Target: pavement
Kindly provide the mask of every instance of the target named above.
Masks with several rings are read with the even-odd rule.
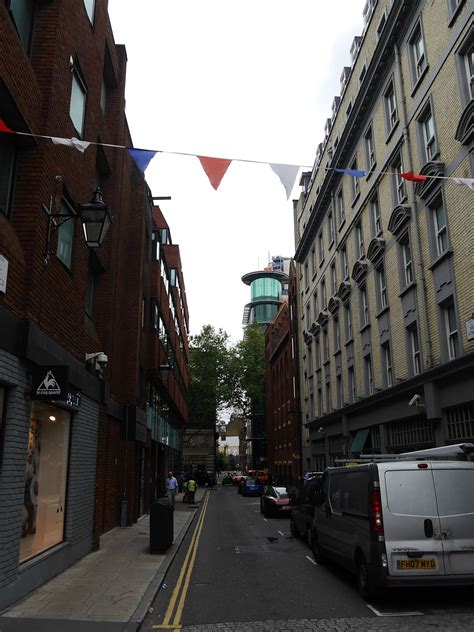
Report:
[[[58,632],[66,630],[72,632],[135,632],[144,619],[157,593],[164,585],[163,580],[195,515],[206,490],[198,487],[195,497],[193,506],[183,502],[183,494],[177,494],[173,520],[173,545],[163,554],[150,554],[150,528],[149,515],[145,516],[132,526],[123,528],[118,527],[101,536],[100,549],[87,555],[75,564],[31,593],[27,597],[0,614],[0,632]]]

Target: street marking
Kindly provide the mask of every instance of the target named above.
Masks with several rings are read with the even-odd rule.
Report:
[[[174,632],[178,631],[182,629],[182,625],[166,625],[158,624],[156,625],[152,625],[153,630],[154,629],[158,629],[171,630]]]
[[[384,612],[386,613],[381,612],[374,607],[369,604],[366,604],[369,609],[375,614],[379,617],[393,617],[416,616],[423,616],[425,613],[418,611],[396,612]]]
[[[267,522],[268,520],[265,518],[263,518],[263,521]]]
[[[316,563],[314,559],[307,555],[308,556],[305,556],[310,562],[316,566],[318,566],[318,564]]]
[[[183,594],[185,598],[189,582],[189,579],[193,566],[202,527],[209,499],[209,492],[206,492],[202,510],[194,532],[191,541],[189,548],[182,566],[178,580],[175,587],[163,620],[163,626],[168,629],[178,629],[182,607],[184,603]],[[184,585],[183,592],[178,607],[173,624],[170,625],[171,618],[180,592]]]
[[[278,532],[283,538],[284,534],[282,531],[278,531]]]

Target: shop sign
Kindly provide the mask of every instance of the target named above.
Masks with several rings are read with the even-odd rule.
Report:
[[[32,377],[32,393],[31,395],[33,400],[66,400],[68,393],[68,366],[58,365],[50,366],[46,366],[37,366],[33,368]]]
[[[69,391],[66,397],[64,402],[67,407],[74,408],[78,408],[80,407],[81,399],[81,393],[79,392],[73,392]]]
[[[466,325],[467,339],[470,340],[474,340],[474,314],[473,316],[470,320],[466,321]]]

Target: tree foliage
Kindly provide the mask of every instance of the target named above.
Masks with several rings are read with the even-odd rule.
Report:
[[[241,409],[244,415],[252,414],[260,414],[264,412],[265,404],[265,348],[264,331],[258,323],[253,323],[246,328],[244,338],[235,346],[233,359],[235,376],[237,388],[234,394],[234,405]]]

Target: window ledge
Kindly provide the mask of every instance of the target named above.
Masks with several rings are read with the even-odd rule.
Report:
[[[416,284],[417,285],[415,281],[412,281],[411,283],[403,287],[403,288],[398,295],[399,298],[401,298],[411,290],[416,288]]]
[[[333,247],[334,243],[334,237],[330,242],[328,248],[329,250]]]
[[[341,349],[340,347],[333,353],[333,357],[337,358],[341,353]]]
[[[325,367],[329,365],[330,365],[330,361],[331,360],[327,359],[325,361],[324,359],[323,366],[325,366]]]
[[[461,1],[451,14],[450,14],[448,22],[448,27],[452,28],[452,26],[456,20],[464,4],[464,0],[461,0]]]
[[[390,130],[388,132],[385,142],[387,144],[389,143],[393,135],[399,124],[399,120],[397,120]]]
[[[370,328],[371,324],[370,322],[362,326],[360,330],[359,331],[361,334],[366,330]]]
[[[439,265],[446,259],[451,257],[453,253],[453,251],[451,247],[449,247],[445,252],[440,255],[435,259],[432,262],[428,267],[428,269],[433,270]]]
[[[319,264],[320,269],[323,265],[325,260],[323,256],[323,259],[320,260],[318,266]]]
[[[389,312],[389,307],[388,305],[384,307],[381,310],[376,313],[376,318],[378,319],[387,312]]]
[[[421,84],[429,69],[429,65],[428,63],[420,76],[413,85],[411,93],[411,97],[413,97]]]
[[[351,337],[347,339],[344,343],[344,344],[346,347],[350,344],[353,343],[354,340],[352,336]]]
[[[346,220],[344,218],[341,223],[340,223],[338,227],[338,231],[341,231],[343,227],[345,224]]]
[[[354,207],[359,199],[360,197],[360,190],[353,199],[351,203],[351,208],[355,208]]]
[[[376,160],[370,167],[367,171],[366,176],[366,180],[368,181],[372,176],[376,168],[377,162],[376,164]]]

